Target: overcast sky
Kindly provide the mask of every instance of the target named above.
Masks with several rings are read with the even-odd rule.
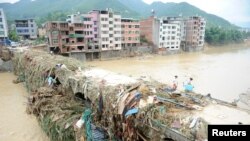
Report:
[[[250,0],[142,0],[149,4],[155,1],[170,2],[182,2],[184,1],[189,3],[209,13],[215,14],[228,20],[232,23],[240,25],[240,23],[247,23],[247,21],[250,25]],[[0,0],[0,2],[12,2],[12,3],[17,1],[19,0]]]

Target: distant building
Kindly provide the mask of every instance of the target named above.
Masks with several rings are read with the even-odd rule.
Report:
[[[159,45],[159,28],[160,24],[159,19],[155,18],[157,17],[152,16],[147,19],[144,19],[140,21],[140,32],[141,38],[142,38],[146,39],[148,43],[154,46],[156,52]]]
[[[5,39],[8,38],[8,33],[7,20],[3,9],[1,7],[0,9],[0,44],[3,45],[5,44]]]
[[[184,19],[184,25],[185,35],[183,36],[182,47],[184,51],[194,51],[203,50],[204,46],[205,30],[206,22],[204,18],[197,16],[193,16],[186,19]]]
[[[85,38],[87,42],[88,46],[88,49],[92,49],[97,51],[101,50],[99,42],[100,42],[98,36],[99,38],[99,24],[98,26],[99,20],[99,11],[91,11],[87,14],[82,14],[82,18],[81,18],[85,28],[84,29]]]
[[[122,44],[122,48],[124,49],[128,49],[132,50],[133,47],[136,47],[140,45],[140,22],[138,20],[130,19],[121,19],[121,30],[122,38],[121,40]]]
[[[107,10],[99,11],[99,18],[100,16],[99,23],[100,21],[99,26],[100,32],[99,30],[100,45],[102,49],[100,50],[121,50],[121,15],[115,13],[110,9]]]
[[[112,50],[121,50],[121,15],[117,13],[112,11],[112,9],[108,9],[106,10],[93,10],[86,14],[82,14],[78,13],[78,14],[69,15],[67,20],[66,21],[70,23],[80,22],[84,24],[84,31],[85,37],[89,46],[89,48],[93,48],[98,49],[101,51]]]
[[[181,22],[182,22],[180,18],[174,17],[164,17],[166,18],[161,18],[160,20],[159,43],[159,49],[162,50],[168,50],[172,51],[174,50],[178,50],[180,49],[181,39]]]
[[[47,22],[45,25],[45,26],[47,33],[49,48],[49,50],[55,52],[53,53],[58,53],[62,54],[71,52],[72,51],[84,51],[85,48],[86,50],[86,45],[84,39],[83,29],[84,29],[83,23],[73,23],[71,24],[67,22],[62,22],[56,21],[54,22]]]
[[[37,26],[34,20],[35,19],[23,19],[19,20],[15,20],[15,24],[16,30],[17,35],[21,36],[24,39],[36,39],[37,37]]]
[[[195,51],[202,50],[204,47],[205,28],[206,22],[203,18],[198,16],[194,16],[186,18],[178,17],[165,17],[158,19],[152,16],[147,19],[143,20],[140,21],[140,28],[141,38],[145,38],[147,41],[153,45],[157,52],[166,50],[173,51],[179,50],[181,48],[185,51]]]

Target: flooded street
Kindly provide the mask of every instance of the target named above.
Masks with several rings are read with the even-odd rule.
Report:
[[[0,141],[48,141],[47,137],[38,124],[38,123],[35,117],[30,115],[26,114],[26,106],[25,104],[27,100],[26,98],[28,95],[23,84],[14,84],[11,82],[17,78],[11,73],[0,73]]]
[[[250,88],[250,48],[244,47],[223,47],[219,48],[206,48],[204,52],[189,53],[185,53],[177,55],[161,56],[150,56],[131,58],[115,60],[103,61],[97,61],[89,62],[86,64],[94,67],[106,69],[118,73],[123,74],[137,78],[141,76],[146,76],[165,83],[171,83],[173,79],[174,75],[179,75],[179,84],[178,89],[183,90],[182,84],[190,77],[194,78],[193,82],[195,89],[194,91],[199,93],[206,94],[210,93],[213,97],[231,102],[235,99],[237,99],[239,94],[247,91],[248,88]]]

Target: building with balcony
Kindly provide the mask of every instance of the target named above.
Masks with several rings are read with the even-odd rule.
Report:
[[[194,51],[203,50],[204,46],[205,30],[206,22],[204,18],[197,16],[193,16],[183,20],[184,25],[185,35],[183,36],[182,47],[184,51]]]
[[[0,45],[4,45],[5,43],[5,39],[9,38],[8,37],[8,33],[7,20],[3,9],[1,7],[0,10]]]
[[[23,19],[19,20],[15,20],[15,24],[16,30],[17,35],[21,36],[24,39],[36,39],[37,37],[37,26],[34,20],[35,19]]]
[[[131,19],[127,19],[123,18],[125,19],[121,19],[121,33],[122,37],[121,39],[122,47],[123,49],[127,49],[131,50],[135,47],[139,46],[140,44],[140,22],[137,20]]]
[[[160,20],[159,43],[159,50],[168,50],[172,51],[181,49],[180,48],[181,40],[181,19],[176,17],[164,17],[166,18],[161,18]]]
[[[70,24],[67,22],[63,22],[56,21],[52,22],[47,22],[45,25],[46,30],[46,34],[48,38],[49,50],[55,52],[53,53],[58,53],[62,54],[77,51],[82,51],[86,50],[87,47],[84,40],[84,35],[83,30],[84,28],[83,23],[76,23]]]

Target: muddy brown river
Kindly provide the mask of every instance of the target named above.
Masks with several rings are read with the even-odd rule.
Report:
[[[47,137],[38,124],[38,123],[35,117],[30,115],[26,114],[26,107],[25,102],[26,104],[28,94],[23,86],[23,84],[14,84],[11,82],[17,78],[11,73],[0,73],[0,141],[48,141]]]
[[[154,56],[148,55],[148,56],[105,61],[98,61],[88,62],[87,64],[94,67],[106,69],[118,73],[127,75],[138,78],[142,76],[150,77],[159,81],[166,83],[171,83],[173,79],[174,75],[179,75],[178,82],[179,83],[178,88],[179,90],[183,90],[183,82],[187,80],[190,76],[194,78],[193,82],[195,89],[193,90],[199,93],[206,94],[210,93],[213,97],[231,102],[235,99],[237,99],[239,94],[247,91],[248,88],[250,88],[250,47],[221,47],[219,48],[206,48],[204,52],[189,53],[185,53],[177,55],[162,56],[158,55]]]
[[[87,62],[87,65],[112,71],[119,74],[123,74],[137,78],[144,77],[152,78],[165,83],[171,83],[175,74],[179,76],[179,82],[178,89],[183,91],[182,83],[190,77],[194,78],[195,91],[204,94],[210,93],[213,97],[228,101],[232,101],[238,98],[239,93],[246,92],[249,87],[250,89],[250,47],[229,47],[225,48],[211,48],[207,49],[203,52],[179,54],[177,55],[162,56],[158,55],[147,55],[143,57],[128,58],[116,60]],[[39,126],[34,116],[27,115],[25,111],[26,106],[25,104],[28,94],[22,84],[13,84],[12,81],[17,78],[11,73],[0,73],[0,141],[48,141],[48,138]]]

